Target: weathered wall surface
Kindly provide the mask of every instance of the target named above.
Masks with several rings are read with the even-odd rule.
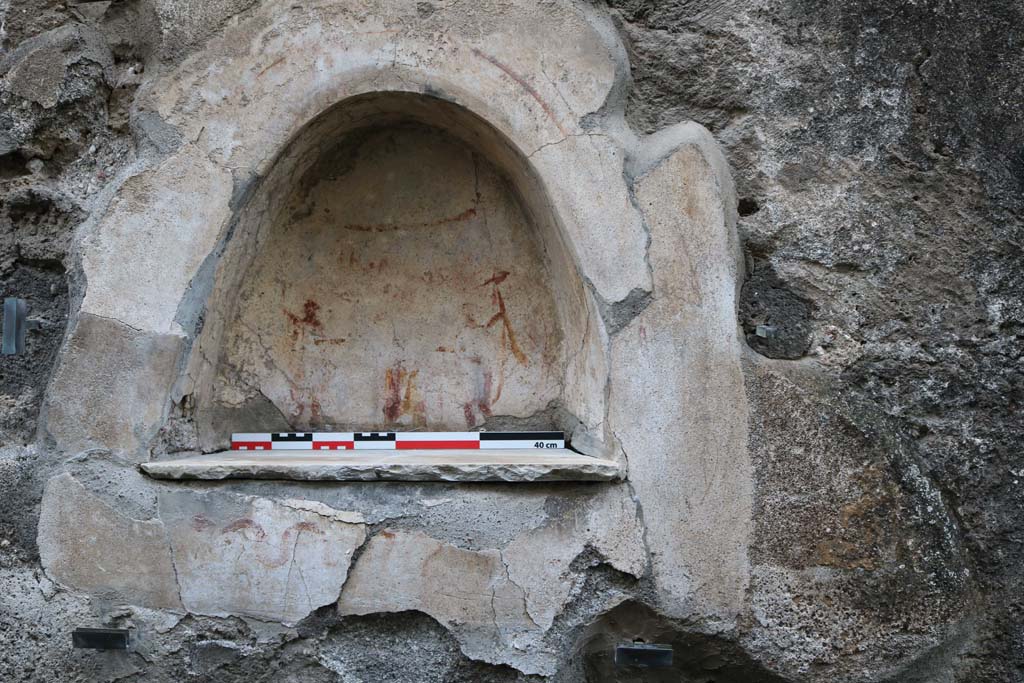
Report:
[[[735,175],[747,271],[740,316],[751,349],[776,360],[747,375],[756,426],[767,445],[756,454],[756,563],[786,566],[787,581],[815,566],[878,565],[877,559],[834,552],[849,542],[843,535],[877,535],[872,556],[906,551],[886,536],[891,515],[916,517],[918,529],[939,532],[932,505],[894,510],[871,483],[880,471],[894,471],[901,489],[926,487],[951,510],[947,533],[966,553],[972,577],[978,584],[976,620],[955,650],[920,668],[920,677],[942,681],[942,670],[965,680],[1020,680],[1022,675],[1020,578],[1021,440],[1022,297],[1021,250],[1024,169],[1019,151],[1024,130],[1022,102],[1021,6],[1013,2],[691,2],[613,1],[630,54],[634,80],[626,115],[637,130],[651,131],[689,117],[702,123],[723,143]],[[786,590],[786,620],[818,620],[825,601],[820,577]],[[806,526],[813,520],[818,532],[805,542],[779,544],[779,530]],[[811,636],[827,648],[844,639],[796,630],[786,649],[800,650]],[[936,591],[948,591],[944,558],[935,555],[928,562]],[[859,484],[834,488],[843,498],[827,495],[822,469]],[[864,448],[892,438],[876,466]],[[756,338],[756,324],[776,325],[775,338]],[[929,621],[917,608],[905,605],[898,613]],[[846,657],[856,648],[850,643],[825,658]],[[891,569],[899,573],[914,565],[897,559]],[[822,420],[838,419],[848,426],[824,428]],[[791,449],[794,439],[801,443],[799,461]]]
[[[1008,681],[1021,679],[1020,430],[1022,159],[1020,9],[1010,3],[816,4],[800,0],[485,4],[149,0],[87,3],[0,1],[0,295],[23,295],[46,325],[30,338],[28,356],[0,361],[0,680],[21,680],[544,681]],[[152,482],[137,471],[138,461],[217,446],[226,413],[209,409],[212,368],[261,424],[449,425],[528,415],[577,430],[578,443],[628,462],[627,482],[595,485],[311,484],[254,481],[204,485]],[[384,128],[369,172],[354,165],[324,175],[302,147],[292,168],[277,158],[314,115],[339,100],[338,83],[352,83],[352,93],[391,89],[440,95],[487,113],[550,187],[542,187],[470,126],[454,141],[433,129]],[[391,299],[365,292],[387,269],[395,271],[412,327],[424,310],[465,321],[469,304],[465,358],[429,336],[343,330],[312,291],[363,298],[382,315]],[[357,401],[266,381],[280,364],[290,376],[359,358],[354,343],[381,355]],[[380,253],[325,278],[287,278],[306,241],[315,259],[346,255],[324,208],[366,228],[402,222],[410,242],[373,230],[348,230],[349,247]],[[636,638],[676,645],[676,667],[655,677],[616,673],[608,658],[613,644]],[[69,631],[79,625],[131,626],[138,640],[130,655],[71,651]],[[430,251],[463,274],[437,296],[408,286],[417,253]],[[388,362],[403,343],[450,382],[438,397],[415,396],[418,367]],[[394,204],[369,196],[393,178],[388,143],[417,165]],[[474,355],[505,364],[502,405],[475,373]],[[295,205],[276,204],[259,189],[300,188]],[[507,335],[496,290],[509,312],[523,364]],[[276,341],[271,353],[248,353],[266,329]],[[439,221],[455,232],[411,235]],[[464,264],[486,242],[490,259]],[[253,296],[261,286],[278,286],[274,299]],[[330,138],[331,120],[311,130]]]

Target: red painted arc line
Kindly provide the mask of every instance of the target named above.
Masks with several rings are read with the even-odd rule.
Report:
[[[407,449],[480,449],[480,444],[479,440],[455,441],[457,440],[438,440],[434,441],[396,441],[395,446],[396,450]]]
[[[549,118],[565,137],[569,134],[547,102],[543,99],[534,87],[521,76],[499,61],[494,57],[476,48],[471,48],[472,53],[490,63],[504,73],[516,83],[536,101]]]

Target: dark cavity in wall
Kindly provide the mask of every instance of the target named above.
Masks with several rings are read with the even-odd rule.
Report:
[[[28,161],[23,154],[17,151],[13,151],[8,153],[0,155],[0,181],[13,179],[23,176],[30,175],[31,171],[28,168]]]
[[[785,679],[770,673],[752,659],[736,644],[720,637],[687,631],[682,625],[675,623],[642,604],[630,601],[618,606],[604,615],[589,628],[580,647],[585,658],[586,683],[785,683]],[[672,647],[673,660],[670,667],[657,669],[623,667],[613,664],[615,646],[632,643],[661,644]]]
[[[320,673],[343,670],[354,680],[373,681],[392,681],[396,683],[542,683],[543,678],[523,674],[510,667],[471,660],[464,655],[454,637],[433,618],[416,611],[339,618],[333,605],[319,609],[298,625],[299,646],[270,653],[282,673],[300,671],[312,677],[299,680],[321,681]],[[235,655],[234,661],[217,670],[217,681],[251,680],[244,676],[263,672],[267,662]],[[338,680],[332,676],[322,680]]]
[[[71,227],[81,219],[81,213],[72,203],[39,187],[10,192],[0,203],[0,297],[19,297],[27,300],[30,318],[41,321],[41,325],[27,334],[25,354],[16,356],[0,356],[0,444],[26,443],[33,438],[40,405],[64,332],[68,315],[68,283],[63,263]]]
[[[741,217],[747,217],[755,214],[761,209],[758,203],[753,197],[744,197],[739,199],[738,206],[738,212]]]
[[[16,296],[27,300],[30,318],[41,320],[42,326],[28,332],[25,353],[17,356],[0,356],[0,403],[5,409],[0,412],[0,445],[29,442],[34,436],[41,399],[49,379],[56,355],[62,339],[67,319],[68,299],[68,286],[63,266],[57,260],[28,265],[19,263],[11,272],[0,279],[0,297]]]
[[[748,345],[757,352],[769,358],[784,359],[797,359],[805,356],[810,346],[812,304],[792,290],[776,273],[769,263],[763,261],[755,264],[741,290],[740,319]]]

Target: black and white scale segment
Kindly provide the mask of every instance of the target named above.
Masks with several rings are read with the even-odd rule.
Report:
[[[518,449],[563,449],[565,445],[564,432],[544,431],[540,432],[347,432],[343,433],[325,432],[283,433],[236,433],[232,434],[231,449],[240,451],[303,450],[452,450],[470,449],[491,450]]]

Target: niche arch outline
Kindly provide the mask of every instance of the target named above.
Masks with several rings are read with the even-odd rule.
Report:
[[[447,26],[443,35],[427,30],[382,30],[377,19],[409,28],[419,21],[414,6],[395,5],[382,17],[353,15],[334,5],[300,8],[269,0],[139,92],[137,109],[149,115],[139,133],[157,149],[108,185],[83,233],[81,271],[86,287],[47,399],[41,426],[57,448],[68,452],[97,447],[113,449],[139,462],[151,459],[159,432],[188,407],[197,382],[194,364],[196,331],[210,323],[202,317],[235,214],[280,153],[308,123],[341,100],[373,92],[406,92],[448,100],[486,120],[525,157],[540,178],[598,315],[588,306],[594,326],[612,325],[585,341],[600,349],[597,369],[578,351],[566,370],[592,385],[572,398],[582,425],[573,435],[573,446],[585,453],[611,453],[624,466],[629,432],[650,422],[650,412],[634,426],[619,422],[622,385],[614,377],[617,341],[636,334],[636,296],[655,296],[655,258],[665,254],[652,230],[659,223],[671,224],[709,269],[681,269],[679,282],[661,290],[682,307],[690,303],[674,294],[679,288],[721,294],[715,307],[666,319],[676,349],[698,348],[685,339],[735,331],[734,294],[740,280],[731,179],[717,144],[700,126],[680,125],[639,140],[628,129],[622,115],[630,72],[625,52],[611,23],[597,10],[569,3],[544,4],[542,22],[531,5],[467,8],[469,21]],[[637,183],[686,149],[694,150],[683,171],[657,177],[671,201],[663,207],[639,201]],[[695,203],[688,216],[677,213],[689,187],[706,189],[710,203]],[[668,395],[663,410],[687,424],[693,408]],[[81,387],[103,372],[110,376],[99,395]],[[97,334],[123,336],[121,345],[96,346]],[[678,325],[685,316],[698,322],[690,332]],[[624,303],[624,316],[617,320],[614,307]]]

